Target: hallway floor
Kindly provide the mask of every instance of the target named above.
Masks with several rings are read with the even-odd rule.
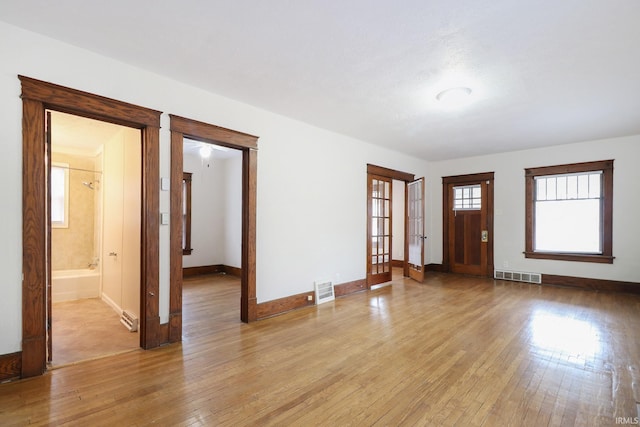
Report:
[[[56,367],[109,355],[130,351],[139,348],[139,334],[130,332],[120,322],[120,315],[99,298],[77,300],[54,303],[52,311],[53,319],[53,359],[50,366]]]

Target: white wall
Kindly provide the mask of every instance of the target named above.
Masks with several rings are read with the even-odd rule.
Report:
[[[404,234],[405,212],[405,182],[403,181],[394,180],[392,192],[393,197],[392,214],[393,215],[392,222],[392,260],[404,260],[404,242],[405,238]]]
[[[160,143],[160,175],[170,177],[170,138],[168,113],[174,114],[259,136],[257,214],[257,301],[261,302],[312,290],[314,280],[327,277],[338,283],[365,278],[366,234],[366,164],[371,163],[420,175],[426,174],[427,163],[402,154],[321,129],[204,91],[140,69],[0,22],[0,40],[12,40],[0,43],[0,115],[4,118],[0,131],[3,153],[0,163],[0,181],[16,185],[6,186],[0,209],[0,231],[4,244],[0,246],[0,355],[20,351],[22,317],[21,310],[22,195],[20,183],[22,178],[22,110],[18,74],[35,78],[162,111]],[[160,226],[160,318],[163,323],[168,321],[169,255],[169,226]],[[169,212],[169,192],[160,192],[160,212]]]
[[[183,171],[192,173],[192,219],[191,246],[193,250],[191,254],[183,256],[183,267],[208,266],[212,265],[223,264],[224,258],[224,189],[225,172],[224,163],[216,159],[202,160],[200,156],[196,154],[185,153]]]
[[[495,171],[494,214],[494,256],[496,268],[601,279],[640,282],[640,270],[637,265],[640,258],[640,221],[636,218],[640,208],[640,192],[637,187],[640,182],[640,135],[559,146],[486,156],[431,163],[427,189],[431,215],[429,223],[429,262],[442,263],[442,177],[446,176]],[[526,259],[523,254],[525,246],[525,191],[524,169],[529,167],[614,159],[613,236],[613,254],[615,258],[613,265],[549,260]]]
[[[242,226],[242,156],[239,152],[238,155],[224,160],[224,183],[225,187],[224,196],[224,260],[223,264],[232,267],[241,268]]]

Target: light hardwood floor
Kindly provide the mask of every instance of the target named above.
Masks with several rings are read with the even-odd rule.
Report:
[[[637,417],[638,385],[640,381],[640,297],[556,288],[430,273],[424,285],[400,278],[390,285],[251,324],[240,324],[238,281],[224,275],[186,281],[184,297],[184,342],[148,351],[140,350],[53,370],[41,377],[0,385],[0,424],[141,425],[375,425],[564,425],[616,425],[616,417]]]

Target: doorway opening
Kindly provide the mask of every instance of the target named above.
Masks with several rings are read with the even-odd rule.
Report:
[[[194,174],[191,175],[191,182],[188,186],[185,179],[186,151],[190,144],[197,148],[201,164],[206,164],[200,151],[210,156],[216,151],[225,151],[231,156],[228,169],[232,170],[228,183],[231,187],[227,193],[235,202],[226,207],[237,212],[229,212],[229,221],[233,223],[233,230],[229,234],[229,257],[224,261],[232,265],[214,264],[212,268],[221,268],[228,273],[237,274],[240,278],[240,321],[249,322],[257,319],[257,307],[255,283],[256,233],[257,141],[258,137],[170,114],[171,124],[171,219],[170,241],[171,251],[168,342],[181,342],[183,319],[183,263],[187,253],[197,250],[192,243],[187,245],[187,236],[193,237],[195,231],[191,217],[191,230],[186,230],[188,207],[186,203],[188,198],[194,201],[193,186]],[[238,270],[237,234],[238,224],[240,228],[240,267]],[[238,198],[240,202],[238,216]],[[238,190],[237,184],[241,184]]]
[[[51,280],[50,239],[47,235],[49,216],[47,185],[47,150],[45,124],[46,118],[45,110],[60,111],[137,129],[142,133],[141,162],[142,193],[140,257],[140,314],[139,323],[140,345],[145,349],[157,347],[160,343],[159,290],[159,158],[159,138],[160,112],[85,92],[18,75],[21,82],[23,114],[22,129],[23,161],[22,202],[23,210],[22,233],[22,263],[23,267],[22,310],[21,377],[25,378],[43,374],[47,367],[48,334],[51,323],[48,318],[47,300],[51,292]]]
[[[141,134],[140,130],[55,111],[47,110],[47,133],[50,143],[47,154],[47,183],[49,214],[46,234],[50,237],[50,293],[47,297],[49,331],[47,359],[53,367],[139,348],[140,344],[138,329],[140,309],[141,173]],[[121,321],[125,311],[130,322]]]
[[[368,164],[367,169],[367,282],[367,288],[383,283],[390,282],[393,276],[393,266],[402,268],[403,276],[422,282],[424,277],[424,178],[416,180],[414,175],[382,167]],[[401,228],[401,232],[393,231]]]
[[[240,312],[237,303],[240,299],[240,285],[242,262],[242,150],[240,150],[206,142],[183,138],[182,227],[182,247],[183,279],[189,279],[193,289],[197,285],[213,285],[221,283],[236,283],[237,287],[229,286],[226,292],[225,298],[214,297],[214,304],[210,307],[216,307],[223,311],[229,311],[228,302],[232,298],[235,313]],[[183,310],[187,324],[189,312]],[[214,276],[229,276],[224,278]]]

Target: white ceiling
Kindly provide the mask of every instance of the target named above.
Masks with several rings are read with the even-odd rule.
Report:
[[[0,0],[0,20],[55,38],[252,105],[429,160],[446,159],[640,133],[640,1],[636,0],[394,0],[223,1],[211,0],[156,1],[152,0],[93,2],[82,0]],[[460,110],[443,110],[434,96],[449,86],[472,87],[473,102]]]

